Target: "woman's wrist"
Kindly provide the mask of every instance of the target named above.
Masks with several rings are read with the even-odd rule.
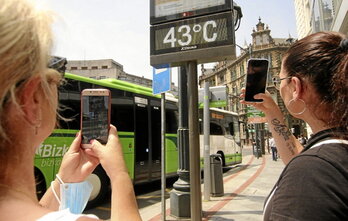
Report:
[[[284,114],[279,110],[281,109],[277,108],[271,111],[265,112],[264,111],[265,115],[265,116],[267,120],[269,123],[273,120],[276,119],[280,121],[284,121]]]

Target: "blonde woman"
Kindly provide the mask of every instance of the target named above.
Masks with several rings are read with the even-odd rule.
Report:
[[[0,0],[0,151],[0,220],[98,220],[97,217],[70,213],[69,210],[58,211],[59,204],[54,195],[52,190],[60,194],[59,181],[55,180],[40,202],[36,198],[35,182],[33,167],[33,161],[36,148],[50,135],[56,124],[57,94],[57,88],[62,76],[56,71],[47,68],[51,44],[50,18],[47,13],[41,10],[28,0]],[[63,161],[57,177],[66,183],[78,183],[84,181],[100,162],[110,178],[112,187],[112,205],[111,220],[140,220],[132,185],[125,166],[116,128],[112,126],[110,130],[108,143],[104,146],[96,141],[92,144],[92,148],[88,150],[80,149],[81,135],[77,135]]]

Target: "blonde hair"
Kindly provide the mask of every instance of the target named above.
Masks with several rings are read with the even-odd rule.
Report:
[[[52,94],[46,76],[49,71],[47,68],[52,41],[51,25],[52,19],[48,12],[38,8],[32,1],[26,0],[0,0],[0,122],[0,139],[3,140],[7,138],[4,126],[4,110],[6,103],[10,101],[17,104],[15,94],[19,84],[33,77],[41,76],[41,85],[48,99]]]

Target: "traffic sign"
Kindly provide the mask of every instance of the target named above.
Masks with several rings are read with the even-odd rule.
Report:
[[[264,113],[263,112],[258,110],[251,106],[247,106],[247,111],[248,123],[266,123],[267,121],[267,120]]]
[[[153,90],[153,94],[160,94],[171,90],[171,70],[168,66],[167,68],[163,68],[159,69],[153,68],[153,84],[152,86]]]

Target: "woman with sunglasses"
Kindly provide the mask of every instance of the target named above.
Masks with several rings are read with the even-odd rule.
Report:
[[[242,100],[242,103],[252,105],[265,113],[269,127],[275,140],[277,148],[281,158],[286,165],[279,179],[265,202],[264,213],[264,220],[348,220],[348,107],[348,39],[345,35],[334,32],[320,32],[308,36],[294,43],[284,55],[278,81],[279,91],[286,107],[292,116],[304,120],[311,128],[314,134],[304,147],[292,134],[285,123],[283,115],[279,108],[268,93],[255,95],[256,99],[263,99],[263,103],[248,103]]]
[[[107,145],[102,145],[97,141],[93,141],[91,149],[85,150],[80,148],[81,136],[79,132],[64,157],[57,177],[39,203],[36,197],[34,170],[34,157],[36,148],[50,135],[56,124],[57,96],[57,87],[62,77],[57,71],[47,68],[52,39],[50,26],[51,20],[47,13],[27,0],[0,0],[0,152],[0,220],[98,220],[97,217],[71,213],[69,208],[58,211],[59,203],[53,195],[54,191],[58,196],[62,194],[59,182],[64,182],[67,186],[82,183],[100,162],[111,180],[112,193],[111,220],[141,220],[137,207],[132,184],[125,165],[120,142],[118,138],[116,128],[111,126]]]

